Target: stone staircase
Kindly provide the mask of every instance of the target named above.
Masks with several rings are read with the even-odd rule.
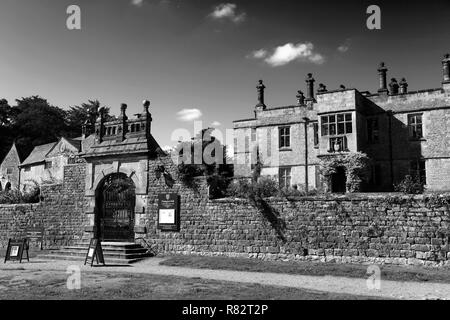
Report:
[[[125,265],[140,261],[149,257],[154,256],[149,251],[140,244],[132,242],[114,242],[102,241],[101,243],[106,266],[107,265]],[[71,246],[65,246],[59,249],[53,249],[44,254],[39,256],[39,258],[50,260],[65,260],[84,261],[86,257],[88,246],[89,248],[89,240],[83,240]],[[94,265],[96,264],[96,260],[94,258]]]

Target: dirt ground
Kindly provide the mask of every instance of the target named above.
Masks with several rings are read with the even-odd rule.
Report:
[[[69,290],[67,284],[69,275],[62,271],[48,270],[28,270],[17,265],[17,268],[0,271],[0,300],[56,300],[71,299],[75,300],[144,299],[168,299],[183,300],[187,299],[200,300],[207,299],[232,300],[236,299],[257,300],[285,299],[306,300],[364,299],[368,297],[322,292],[313,290],[268,286],[255,284],[208,280],[197,278],[190,278],[174,276],[148,275],[111,272],[83,272],[81,279],[81,288]]]

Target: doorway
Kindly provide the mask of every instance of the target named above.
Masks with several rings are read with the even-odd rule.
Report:
[[[96,217],[95,221],[96,229],[96,237],[101,240],[106,241],[134,241],[135,207],[135,186],[132,180],[123,173],[115,173],[105,177],[103,181],[96,190]]]
[[[344,167],[337,167],[335,172],[331,177],[331,192],[336,193],[345,193],[346,191],[346,172]]]

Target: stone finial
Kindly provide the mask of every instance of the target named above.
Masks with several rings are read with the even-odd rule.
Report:
[[[262,108],[264,110],[266,107],[264,103],[264,91],[266,87],[263,83],[263,80],[259,80],[257,86],[256,85],[257,91],[257,99],[258,103],[257,103],[256,107]]]
[[[396,79],[394,78],[392,78],[390,83],[389,84],[390,90],[392,95],[398,94],[399,90],[399,84],[398,84]]]
[[[403,77],[400,82],[399,85],[400,90],[400,94],[405,94],[407,93],[408,83],[407,83],[405,78]]]
[[[327,87],[322,83],[320,83],[318,88],[317,93],[323,93],[329,91],[325,88]]]
[[[125,118],[125,119],[127,118],[126,114],[127,104],[123,103],[121,105],[121,113],[119,117],[120,118]]]
[[[377,69],[379,76],[379,88],[378,92],[388,92],[387,85],[387,73],[388,69],[386,67],[384,62],[381,62],[378,69]]]
[[[303,92],[301,90],[297,90],[298,94],[296,96],[297,100],[297,104],[298,106],[302,106],[305,105],[305,98]]]
[[[150,101],[148,100],[143,100],[143,102],[144,112],[148,112],[150,104]]]
[[[450,83],[450,53],[449,55],[448,53],[444,55],[444,59],[442,60],[443,72],[443,83]]]
[[[314,100],[314,84],[315,80],[312,75],[312,73],[308,73],[305,81],[306,81],[307,86],[307,90],[306,95],[307,93],[306,100]]]

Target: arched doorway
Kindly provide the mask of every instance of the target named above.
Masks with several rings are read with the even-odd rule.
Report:
[[[345,193],[346,191],[346,175],[345,168],[341,166],[336,168],[336,172],[331,176],[331,191],[334,193]]]
[[[11,190],[11,183],[9,182],[7,182],[5,186],[5,191],[7,192]]]
[[[106,176],[99,186],[96,191],[96,215],[95,219],[96,229],[96,237],[102,240],[113,241],[134,241],[134,228],[135,192],[135,186],[131,178],[127,177],[124,173],[116,173]]]

